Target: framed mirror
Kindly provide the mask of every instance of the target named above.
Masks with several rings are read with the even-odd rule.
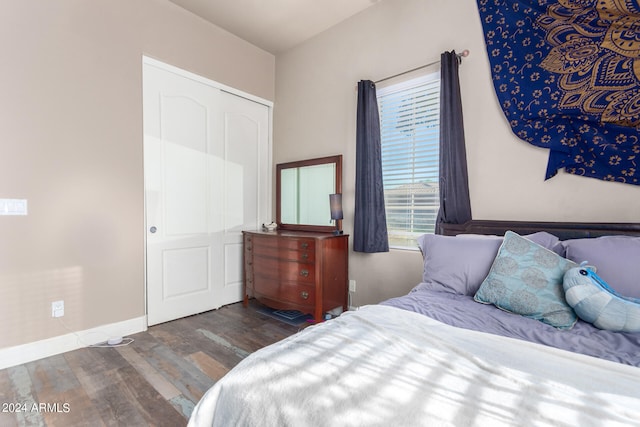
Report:
[[[276,221],[280,229],[289,230],[331,232],[342,227],[341,219],[333,221],[331,217],[329,198],[329,194],[342,193],[342,155],[276,164]]]

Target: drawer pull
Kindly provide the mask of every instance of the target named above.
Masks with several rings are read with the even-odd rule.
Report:
[[[300,292],[300,294],[301,298],[305,300],[308,299],[309,295],[310,294],[306,291],[304,291]]]
[[[309,276],[309,271],[305,269],[304,269],[300,271],[300,276],[307,277]]]
[[[305,242],[301,243],[301,248],[303,249],[307,249],[309,248],[309,244],[308,242]]]
[[[309,258],[309,254],[305,252],[306,253],[302,253],[301,258],[305,260]]]

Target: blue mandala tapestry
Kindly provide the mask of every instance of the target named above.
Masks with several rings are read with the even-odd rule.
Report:
[[[550,149],[546,178],[551,178],[563,167],[568,173],[600,179],[640,185],[640,174],[635,160],[640,152],[640,0],[477,0],[495,88],[501,106],[514,133],[525,142]]]

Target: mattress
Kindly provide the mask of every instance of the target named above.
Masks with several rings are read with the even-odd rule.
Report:
[[[403,426],[527,426],[544,425],[567,426],[617,426],[640,425],[640,368],[550,347],[528,341],[451,326],[421,314],[388,305],[371,305],[308,328],[282,341],[251,354],[211,388],[197,405],[189,422],[190,426]]]

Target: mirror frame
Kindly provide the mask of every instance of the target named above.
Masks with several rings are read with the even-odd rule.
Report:
[[[327,232],[332,232],[337,229],[342,230],[342,220],[337,220],[336,224],[327,226],[303,224],[284,224],[281,220],[281,173],[283,169],[287,169],[335,163],[335,193],[342,193],[342,155],[335,155],[326,157],[303,160],[277,164],[276,167],[276,222],[279,229],[286,230],[304,231]],[[327,198],[327,206],[330,200]]]

